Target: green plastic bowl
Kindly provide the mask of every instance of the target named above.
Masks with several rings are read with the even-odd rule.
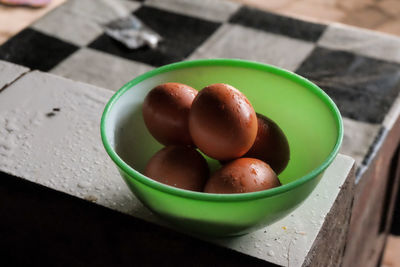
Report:
[[[166,219],[181,230],[208,235],[221,236],[238,235],[246,233],[271,223],[287,215],[309,195],[318,183],[325,169],[331,164],[338,152],[342,140],[343,132],[342,119],[334,102],[318,87],[309,81],[293,73],[271,66],[254,62],[230,59],[207,59],[205,60],[185,61],[164,66],[145,73],[123,86],[110,100],[105,108],[101,122],[101,135],[106,151],[117,166],[125,182],[142,203],[155,213]],[[154,86],[168,82],[181,82],[199,90],[210,84],[217,83],[226,83],[235,87],[247,96],[256,111],[273,119],[282,129],[286,135],[290,146],[291,157],[288,166],[279,176],[282,186],[264,191],[239,194],[209,194],[184,190],[165,185],[146,177],[142,173],[148,160],[162,147],[148,132],[143,121],[141,109],[144,98]],[[208,158],[211,168],[216,169],[220,163]]]

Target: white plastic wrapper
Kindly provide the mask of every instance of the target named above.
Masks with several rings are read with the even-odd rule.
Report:
[[[130,49],[136,49],[140,47],[148,45],[150,47],[154,49],[162,39],[160,35],[148,27],[144,24],[136,17],[131,15],[115,20],[106,25],[105,26],[105,33],[112,38],[120,42]]]

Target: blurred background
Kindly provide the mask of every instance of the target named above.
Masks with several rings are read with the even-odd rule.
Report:
[[[322,22],[337,22],[390,34],[400,36],[400,0],[231,0],[272,12],[313,21]],[[13,6],[12,5],[0,4],[0,45],[17,33],[51,10],[68,0],[53,0],[41,7]],[[382,266],[400,266],[400,237],[390,236],[388,242]],[[6,2],[6,0],[0,0],[0,2]]]
[[[400,0],[231,0],[281,14],[322,22],[333,21],[392,34],[400,36]],[[47,5],[40,8],[18,7],[13,7],[5,5],[0,5],[0,44],[4,43],[10,37],[57,6],[68,0],[53,0]]]
[[[238,2],[254,6],[262,9],[271,11],[285,15],[311,19],[322,22],[337,22],[388,33],[398,35],[400,35],[400,0],[263,0],[235,0]]]

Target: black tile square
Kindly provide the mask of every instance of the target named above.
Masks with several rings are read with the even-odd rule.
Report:
[[[348,52],[331,50],[326,48],[316,47],[311,54],[303,63],[296,72],[314,82],[322,88],[335,102],[339,108],[343,116],[361,121],[373,123],[381,123],[389,110],[400,91],[400,64],[388,62],[354,54]]]
[[[22,31],[10,39],[0,47],[0,59],[26,66],[32,69],[37,69],[43,71],[48,71],[77,50],[79,49],[79,47],[29,28]]]
[[[163,40],[155,50],[148,47],[144,47],[135,50],[131,50],[114,40],[104,34],[91,43],[89,47],[116,55],[125,58],[141,62],[155,66],[159,66],[182,60],[189,56],[191,53],[216,31],[220,24],[192,17],[181,15],[150,7],[143,6],[133,13],[147,25],[162,36]]]
[[[313,23],[267,12],[245,6],[237,11],[231,18],[229,21],[232,23],[240,24],[244,26],[250,27],[265,31],[287,36],[300,39],[307,41],[316,42],[326,28],[326,26],[321,24]]]

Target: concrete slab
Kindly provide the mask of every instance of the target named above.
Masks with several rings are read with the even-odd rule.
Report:
[[[0,94],[0,170],[54,189],[157,224],[165,224],[141,204],[131,193],[119,175],[117,170],[104,151],[100,140],[99,127],[100,117],[105,104],[112,94],[111,91],[36,71],[28,74],[4,90]],[[339,155],[322,177],[321,181],[307,200],[303,203],[290,215],[265,228],[244,236],[224,239],[203,239],[257,258],[273,263],[286,266],[301,266],[306,259],[321,229],[330,222],[325,220],[345,183],[354,162],[350,157]],[[351,199],[352,194],[346,194],[347,198]]]

